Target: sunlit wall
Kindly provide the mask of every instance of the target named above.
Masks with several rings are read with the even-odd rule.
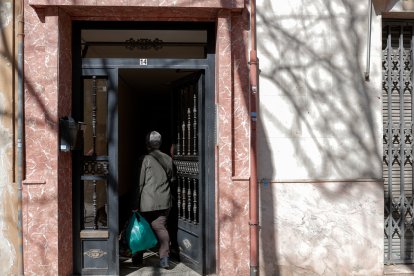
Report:
[[[260,76],[259,149],[259,175],[261,195],[261,270],[264,275],[299,275],[381,275],[383,267],[383,189],[382,177],[381,18],[373,10],[369,81],[364,80],[367,71],[368,1],[336,0],[294,0],[290,1],[272,0],[258,0],[258,48],[261,72]]]

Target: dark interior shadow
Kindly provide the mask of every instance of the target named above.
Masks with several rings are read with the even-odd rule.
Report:
[[[170,115],[173,111],[172,109],[171,94],[173,90],[170,84],[172,83],[171,79],[162,79],[161,70],[135,70],[135,73],[130,70],[121,70],[120,78],[124,84],[119,86],[119,108],[120,128],[119,132],[120,140],[119,163],[120,161],[120,186],[125,186],[120,189],[124,191],[119,197],[119,217],[120,227],[125,224],[130,215],[131,207],[130,203],[134,195],[133,191],[137,182],[137,178],[138,164],[137,160],[139,156],[146,154],[145,141],[145,137],[148,132],[152,130],[156,130],[161,133],[163,139],[161,151],[172,156],[174,152],[173,144],[175,143],[172,137],[171,128],[172,123]],[[172,263],[180,263],[179,247],[177,242],[178,222],[177,185],[176,180],[171,183],[171,190],[173,201],[167,223],[167,228],[169,232],[171,245],[170,250],[170,255]],[[156,79],[157,86],[152,82],[139,83],[134,80],[144,78]],[[156,268],[159,264],[159,257],[155,263],[155,257],[151,256],[150,261],[146,264],[152,265]],[[120,267],[122,271],[129,271],[123,262]],[[182,76],[177,74],[176,79]]]

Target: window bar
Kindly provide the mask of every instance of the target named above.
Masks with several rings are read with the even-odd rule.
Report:
[[[185,122],[183,119],[182,126],[182,135],[183,133],[182,138],[182,151],[183,155],[185,155],[185,151],[186,153],[185,148]]]
[[[178,177],[178,184],[177,195],[178,203],[177,201],[178,209],[178,218],[181,218],[181,194],[182,178],[180,177]]]
[[[183,214],[182,216],[183,220],[186,220],[187,217],[186,212],[186,203],[187,205],[186,200],[186,178],[184,177],[182,177],[183,182],[182,191],[182,201],[183,199],[182,206],[182,210]]]
[[[191,217],[192,213],[192,200],[191,183],[191,178],[188,178],[188,182],[187,199],[187,206],[188,220],[191,221],[192,221]]]
[[[193,129],[194,127],[193,133],[194,137],[193,148],[193,153],[195,157],[197,154],[197,136],[198,138],[197,131],[197,98],[196,91],[194,91],[194,95],[193,112]]]
[[[404,117],[404,64],[404,44],[403,46],[404,38],[404,33],[403,26],[400,27],[399,52],[399,57],[400,61],[399,66],[399,82],[400,114],[400,175],[400,228],[401,235],[400,240],[400,258],[405,261],[405,210],[406,212],[405,203],[404,178],[404,162],[405,158],[404,153],[404,130],[405,126]]]
[[[410,31],[411,31],[409,55],[409,60],[407,56],[407,63],[409,63],[408,69],[412,70],[408,73],[408,77],[406,81],[408,82],[407,86],[407,92],[410,93],[410,104],[411,104],[410,108],[411,110],[407,133],[408,138],[404,140],[406,140],[408,144],[407,155],[408,162],[407,163],[411,168],[411,191],[407,198],[407,205],[409,218],[406,219],[407,225],[412,234],[414,232],[413,225],[414,216],[413,209],[413,159],[413,112],[412,108],[413,98],[413,63],[413,26],[411,26]],[[410,259],[412,262],[413,258],[413,249],[412,245],[409,249]],[[411,235],[410,242],[412,242],[413,238]],[[408,173],[408,167],[407,170]]]
[[[392,188],[392,175],[393,153],[393,143],[391,137],[389,137],[388,140],[388,193],[389,215],[388,213],[388,257],[388,263],[392,258],[392,239],[393,219],[392,215],[393,211]],[[388,135],[392,137],[392,129],[393,125],[392,116],[392,105],[391,107],[392,99],[392,80],[391,75],[392,71],[391,62],[391,29],[389,25],[387,28],[388,33],[387,36],[387,83],[388,81],[387,89],[388,101],[387,99],[388,121],[387,123],[388,127]]]
[[[97,220],[97,187],[96,180],[93,180],[93,211],[94,223],[93,228],[95,231],[98,227]]]
[[[411,121],[410,125],[411,143],[411,170],[412,174],[411,179],[411,199],[414,203],[413,199],[414,187],[414,139],[413,135],[414,113],[414,109],[413,105],[414,101],[414,52],[414,26],[411,26],[411,47],[410,51],[411,55],[411,77],[410,81],[411,85],[410,89],[411,97]],[[413,227],[414,219],[414,214],[413,212],[411,219],[411,227]]]
[[[180,142],[181,141],[180,134],[180,127],[178,127],[177,134],[177,155],[181,155],[181,151]]]
[[[97,137],[96,133],[97,115],[97,83],[96,76],[93,76],[92,79],[92,103],[92,121],[93,141],[93,150],[92,155],[95,156],[96,156],[96,139]]]
[[[197,224],[198,221],[197,216],[197,210],[198,212],[197,203],[197,179],[193,179],[193,223],[196,224]]]
[[[191,139],[192,141],[191,136],[191,110],[189,107],[187,110],[187,123],[188,137],[187,135],[188,139],[188,147],[187,151],[188,155],[191,155]]]
[[[184,114],[183,116],[184,111],[183,111],[185,107],[184,106],[183,100],[185,95],[185,93],[184,89],[180,89],[180,93],[181,95],[179,98],[179,116],[178,120],[179,120],[178,124],[178,128],[180,128],[180,122],[183,122]],[[185,139],[184,134],[183,126],[181,123],[181,130],[178,131],[182,134],[181,140],[178,141],[178,145],[179,144],[181,143],[182,147],[181,148],[181,155],[183,156],[185,155],[184,142]]]

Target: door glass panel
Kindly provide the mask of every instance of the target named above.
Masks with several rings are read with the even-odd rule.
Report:
[[[107,208],[108,208],[107,201],[107,184],[106,180],[89,180],[83,181],[84,193],[84,229],[99,229],[107,227],[107,213],[108,215]]]
[[[107,178],[109,174],[108,167],[108,149],[107,126],[108,104],[107,85],[108,83],[106,78],[93,76],[83,79],[83,92],[83,118],[85,126],[83,133],[83,165],[82,170],[83,200],[82,204],[83,216],[83,225],[82,229],[98,229],[107,228],[108,224],[108,219],[107,215],[108,207],[107,184]]]
[[[107,127],[107,79],[101,79],[93,78],[91,79],[84,79],[84,121],[85,125],[84,136],[84,155],[91,156],[91,155],[100,156],[108,154]]]

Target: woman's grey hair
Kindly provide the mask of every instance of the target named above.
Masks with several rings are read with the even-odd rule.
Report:
[[[153,149],[159,149],[161,145],[162,141],[161,134],[156,131],[151,131],[151,132],[147,134],[146,139],[146,144],[148,148]]]

